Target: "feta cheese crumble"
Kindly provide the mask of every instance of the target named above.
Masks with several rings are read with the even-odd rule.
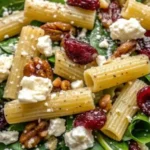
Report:
[[[113,40],[120,40],[122,42],[126,42],[124,41],[135,39],[142,38],[144,35],[146,31],[140,24],[139,21],[134,18],[130,18],[129,20],[123,19],[119,19],[110,26],[110,30],[111,34],[110,34]]]
[[[96,59],[96,62],[98,66],[102,66],[106,61],[106,60],[105,56],[99,55],[98,55]]]
[[[5,80],[6,80],[10,72],[11,71],[9,71],[12,65],[13,57],[12,55],[8,56],[4,55],[1,55],[0,58],[0,83]]]
[[[39,77],[33,76],[28,77],[24,76],[22,80],[20,86],[21,84],[22,89],[19,91],[18,98],[20,102],[25,103],[32,103],[46,100],[47,96],[48,96],[52,89],[52,83],[50,79],[46,78]]]
[[[99,47],[102,48],[108,48],[109,44],[107,40],[108,39],[105,39],[99,43]]]
[[[44,36],[39,38],[38,39],[37,47],[40,53],[46,55],[44,56],[48,57],[53,55],[52,42],[49,36],[47,35]]]
[[[19,136],[19,132],[15,131],[3,131],[1,132],[0,133],[0,143],[4,143],[6,145],[13,143],[17,141],[18,141]]]
[[[71,132],[66,132],[64,136],[66,145],[71,149],[69,150],[85,150],[91,147],[93,147],[94,143],[94,138],[92,134],[92,131],[85,128],[81,126],[77,127],[72,129],[74,130],[69,131]]]
[[[82,80],[77,80],[71,83],[71,87],[72,89],[76,89],[84,87],[84,84]]]
[[[48,130],[48,135],[52,136],[53,135],[57,137],[61,135],[66,131],[65,120],[66,119],[57,118],[56,119],[52,119],[50,120],[50,124]]]

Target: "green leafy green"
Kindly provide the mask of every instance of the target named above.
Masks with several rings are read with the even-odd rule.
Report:
[[[4,55],[5,53],[9,55],[9,54],[13,54],[15,50],[15,45],[17,44],[18,40],[18,38],[16,37],[12,37],[14,38],[10,38],[4,41],[0,42],[0,47],[1,53],[2,51]]]
[[[66,130],[69,131],[73,128],[73,123],[74,117],[73,116],[70,116],[66,117]]]
[[[14,143],[6,146],[7,145],[0,143],[0,150],[4,150],[6,148],[13,150],[23,150],[23,149],[20,143],[18,142]]]
[[[24,130],[26,123],[22,123],[18,124],[13,124],[9,126],[8,130],[11,131],[16,131],[20,132],[24,131]]]
[[[95,27],[91,33],[89,39],[90,37],[90,42],[91,46],[92,46],[97,50],[100,55],[108,56],[112,54],[112,52],[114,52],[117,46],[116,42],[113,41],[110,37],[110,36],[109,32],[105,31],[107,30],[103,28],[101,23],[97,20],[95,26]],[[105,38],[109,44],[108,48],[103,48],[99,47],[99,43],[103,41]]]
[[[31,21],[30,25],[40,27],[42,24],[43,26],[43,23],[39,21],[34,20],[32,21]]]
[[[53,2],[65,4],[65,0],[50,0],[48,1]]]
[[[55,63],[55,56],[50,56],[52,57],[48,58],[48,61],[53,64]]]
[[[125,134],[123,139],[124,141],[132,139],[140,143],[145,144],[150,142],[150,123],[149,118],[145,115],[141,113],[138,113],[134,118],[128,128]]]
[[[138,2],[142,3],[144,1],[142,0],[135,0]]]
[[[7,82],[4,82],[0,83],[0,101],[4,100],[3,99],[4,90],[6,83]]]
[[[109,137],[107,137],[103,135],[98,132],[96,134],[98,142],[101,144],[104,149],[109,150],[128,150],[128,146],[126,142],[118,142],[108,138]]]
[[[59,142],[57,146],[56,150],[69,150],[68,146],[67,148],[63,138],[62,136],[60,140],[59,138]]]
[[[94,143],[94,147],[89,149],[90,150],[105,150],[97,141]]]

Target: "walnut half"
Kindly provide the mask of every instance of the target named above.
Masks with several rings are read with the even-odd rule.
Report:
[[[48,122],[46,121],[37,122],[39,121],[33,121],[35,122],[31,122],[27,124],[24,131],[21,135],[19,140],[22,145],[26,148],[30,148],[28,149],[36,147],[45,137],[46,139],[46,137],[48,133]]]
[[[53,72],[51,67],[49,63],[45,60],[43,60],[37,57],[34,58],[25,65],[24,70],[24,76],[28,76],[28,77],[33,75],[36,76],[46,78],[48,78],[52,80],[53,78]]]
[[[52,23],[47,23],[40,27],[45,31],[46,36],[47,35],[49,35],[52,41],[61,41],[64,36],[69,33],[73,35],[75,34],[75,28],[69,24],[64,23],[60,22],[54,22]]]

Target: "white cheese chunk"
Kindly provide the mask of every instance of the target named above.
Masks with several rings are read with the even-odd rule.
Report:
[[[105,39],[99,43],[99,47],[102,48],[108,48],[109,44],[107,40],[108,39]]]
[[[72,89],[76,89],[84,87],[84,84],[82,80],[77,80],[71,83],[71,87]]]
[[[0,58],[0,83],[5,80],[6,80],[10,72],[9,70],[10,70],[12,64],[13,58],[12,54],[11,56],[1,55]]]
[[[13,143],[17,141],[18,141],[19,133],[20,132],[14,131],[3,131],[1,132],[0,133],[0,143],[4,143],[6,145]]]
[[[52,46],[52,42],[49,36],[47,35],[44,36],[39,38],[38,39],[37,48],[41,54],[43,54],[47,57],[52,56],[54,52],[53,51]]]
[[[102,66],[106,61],[106,60],[105,56],[99,55],[98,55],[96,59],[96,62],[98,66]]]
[[[52,119],[50,120],[50,124],[48,130],[48,135],[52,136],[53,135],[57,137],[61,135],[66,131],[65,120],[66,119],[57,118],[56,119]]]
[[[74,130],[69,131],[71,132],[66,132],[64,136],[66,145],[71,149],[69,150],[85,150],[91,147],[93,147],[94,143],[94,138],[92,134],[92,131],[85,128],[81,126],[77,127],[72,129]]]
[[[80,33],[77,38],[80,39],[84,38],[85,36],[86,38],[86,34],[88,30],[85,28],[84,27]]]
[[[110,26],[110,30],[112,39],[116,40],[120,40],[122,42],[126,42],[124,41],[135,39],[141,38],[145,35],[143,34],[147,31],[140,25],[139,21],[134,18],[132,18],[128,20],[124,19],[119,19]]]
[[[46,78],[39,77],[33,76],[28,77],[24,76],[22,80],[20,86],[21,84],[22,89],[19,91],[18,98],[20,102],[25,103],[32,103],[46,100],[47,96],[48,96],[52,89],[52,83],[50,79]]]

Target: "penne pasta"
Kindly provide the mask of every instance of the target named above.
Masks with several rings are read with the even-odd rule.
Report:
[[[150,73],[150,65],[148,57],[145,55],[139,55],[135,56],[129,57],[114,60],[114,62],[104,65],[101,67],[94,67],[90,69],[88,69],[84,72],[84,76],[85,82],[88,87],[91,87],[93,92],[98,92],[98,91],[112,87],[138,78],[147,74]]]
[[[73,81],[77,80],[81,80],[85,79],[83,77],[84,70],[86,70],[86,69],[91,67],[91,66],[96,64],[92,63],[85,66],[77,64],[76,64],[69,59],[66,55],[64,51],[57,50],[55,54],[56,60],[55,59],[55,64],[54,73],[66,79]]]
[[[87,88],[83,88],[81,89],[66,91],[65,91],[61,93],[53,93],[49,99],[45,101],[37,103],[23,104],[22,104],[17,100],[10,102],[8,102],[5,106],[4,110],[6,119],[10,124],[15,123],[25,122],[29,121],[38,120],[39,118],[44,119],[46,119],[70,115],[81,113],[86,111],[94,109],[95,107],[93,99],[91,90]]]
[[[123,17],[127,19],[131,18],[135,18],[138,19],[143,27],[148,30],[150,29],[150,7],[147,5],[137,2],[135,1],[137,0],[127,0],[127,1],[123,9],[122,8],[122,13],[121,13]]]
[[[54,22],[59,21],[81,27],[89,29],[91,29],[94,27],[94,23],[96,15],[96,11],[85,10],[85,9],[80,8],[66,5],[58,4],[46,1],[40,0],[26,0],[25,7],[25,15],[33,20],[37,20],[43,22]]]
[[[100,6],[100,8],[107,9],[109,7],[110,1],[111,0],[99,0]]]
[[[39,54],[37,50],[36,51],[37,40],[39,37],[44,35],[44,30],[40,29],[42,28],[28,26],[27,27],[23,27],[20,38],[15,55],[11,71],[9,76],[7,82],[4,93],[4,98],[12,99],[16,99],[17,97],[18,92],[20,88],[19,84],[23,76],[23,70],[25,65],[29,60],[31,57],[38,56]]]
[[[30,19],[24,17],[24,12],[22,11],[20,12],[18,12],[14,14],[10,15],[7,17],[2,18],[0,21],[0,41],[5,40],[3,39],[8,38],[16,35],[19,34],[23,26],[25,26],[29,24],[30,23]]]
[[[137,111],[138,109],[136,101],[136,97],[139,90],[143,88],[143,87],[147,85],[142,81],[140,80],[136,80],[131,84],[127,84],[123,89],[113,105],[112,109],[110,111],[107,116],[107,121],[103,128],[100,130],[109,137],[113,139],[118,141],[122,140],[122,138],[128,126],[131,121],[133,116]]]

